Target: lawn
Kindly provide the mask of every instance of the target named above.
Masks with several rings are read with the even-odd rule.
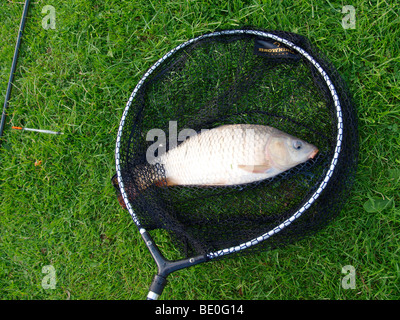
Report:
[[[309,37],[338,69],[351,90],[359,117],[360,143],[359,167],[354,187],[344,208],[336,220],[316,235],[281,249],[203,264],[171,274],[162,299],[245,299],[249,300],[318,299],[400,300],[400,196],[400,32],[400,6],[397,1],[260,1],[159,0],[111,1],[78,0],[70,1],[51,0],[31,2],[22,42],[6,124],[0,147],[0,299],[144,299],[156,267],[131,217],[119,206],[110,180],[115,171],[114,157],[116,134],[125,104],[136,84],[150,66],[169,50],[194,37],[213,30],[251,25],[262,28],[290,31]],[[23,6],[22,1],[8,0],[0,3],[0,93],[4,99]],[[344,28],[342,7],[349,3],[355,7],[355,28]],[[58,136],[12,130],[10,126],[23,126],[64,132]],[[355,286],[345,289],[342,284],[344,266],[352,266],[355,271]],[[41,23],[48,13],[42,10],[47,4],[55,8],[55,27],[46,29]],[[161,246],[167,253],[175,250],[166,240]],[[53,266],[52,273],[42,272],[44,266]],[[55,282],[46,281],[53,273]]]

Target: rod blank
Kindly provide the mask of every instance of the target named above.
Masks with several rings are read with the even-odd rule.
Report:
[[[26,0],[24,7],[23,14],[21,20],[18,36],[15,48],[10,75],[8,84],[6,94],[1,120],[0,127],[0,137],[2,136],[4,128],[6,115],[6,111],[11,92],[12,84],[16,67],[21,40],[27,14],[30,0]]]

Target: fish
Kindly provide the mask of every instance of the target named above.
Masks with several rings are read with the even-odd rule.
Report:
[[[226,186],[239,185],[264,180],[275,176],[315,157],[318,152],[318,148],[312,144],[270,126],[251,124],[233,124],[224,125],[211,129],[203,130],[199,133],[190,137],[174,148],[148,161],[152,165],[160,164],[164,169],[166,186]],[[162,185],[158,182],[154,181],[158,185]]]

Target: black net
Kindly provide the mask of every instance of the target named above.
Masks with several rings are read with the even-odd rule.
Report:
[[[325,80],[308,59],[275,40],[247,34],[222,35],[202,38],[175,52],[161,63],[145,80],[133,98],[120,134],[120,171],[127,197],[142,226],[148,230],[163,229],[167,231],[176,247],[186,256],[202,254],[238,245],[255,238],[271,230],[294,214],[316,192],[330,167],[337,143],[338,129],[337,113],[331,93]],[[150,165],[146,159],[146,152],[155,141],[148,136],[149,131],[156,128],[165,132],[167,138],[165,149],[170,150],[169,139],[188,127],[198,132],[202,129],[211,129],[222,124],[258,124],[274,127],[317,146],[320,151],[316,157],[277,176],[266,180],[242,185],[214,187],[192,186],[166,186],[163,165]],[[298,239],[319,229],[338,214],[347,196],[356,169],[358,145],[356,115],[348,93],[338,73],[304,37],[291,33],[271,31],[270,33],[292,42],[313,57],[327,73],[336,89],[342,110],[343,126],[342,146],[336,167],[327,185],[316,201],[298,219],[285,229],[250,249],[270,249]]]

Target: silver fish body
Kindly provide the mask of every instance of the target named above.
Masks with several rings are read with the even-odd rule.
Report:
[[[179,145],[153,160],[152,164],[158,163],[164,166],[167,185],[189,185],[218,186],[237,185],[266,179],[274,176],[314,157],[318,150],[315,146],[272,127],[247,124],[238,124],[234,125],[227,125],[204,131],[187,139]]]

